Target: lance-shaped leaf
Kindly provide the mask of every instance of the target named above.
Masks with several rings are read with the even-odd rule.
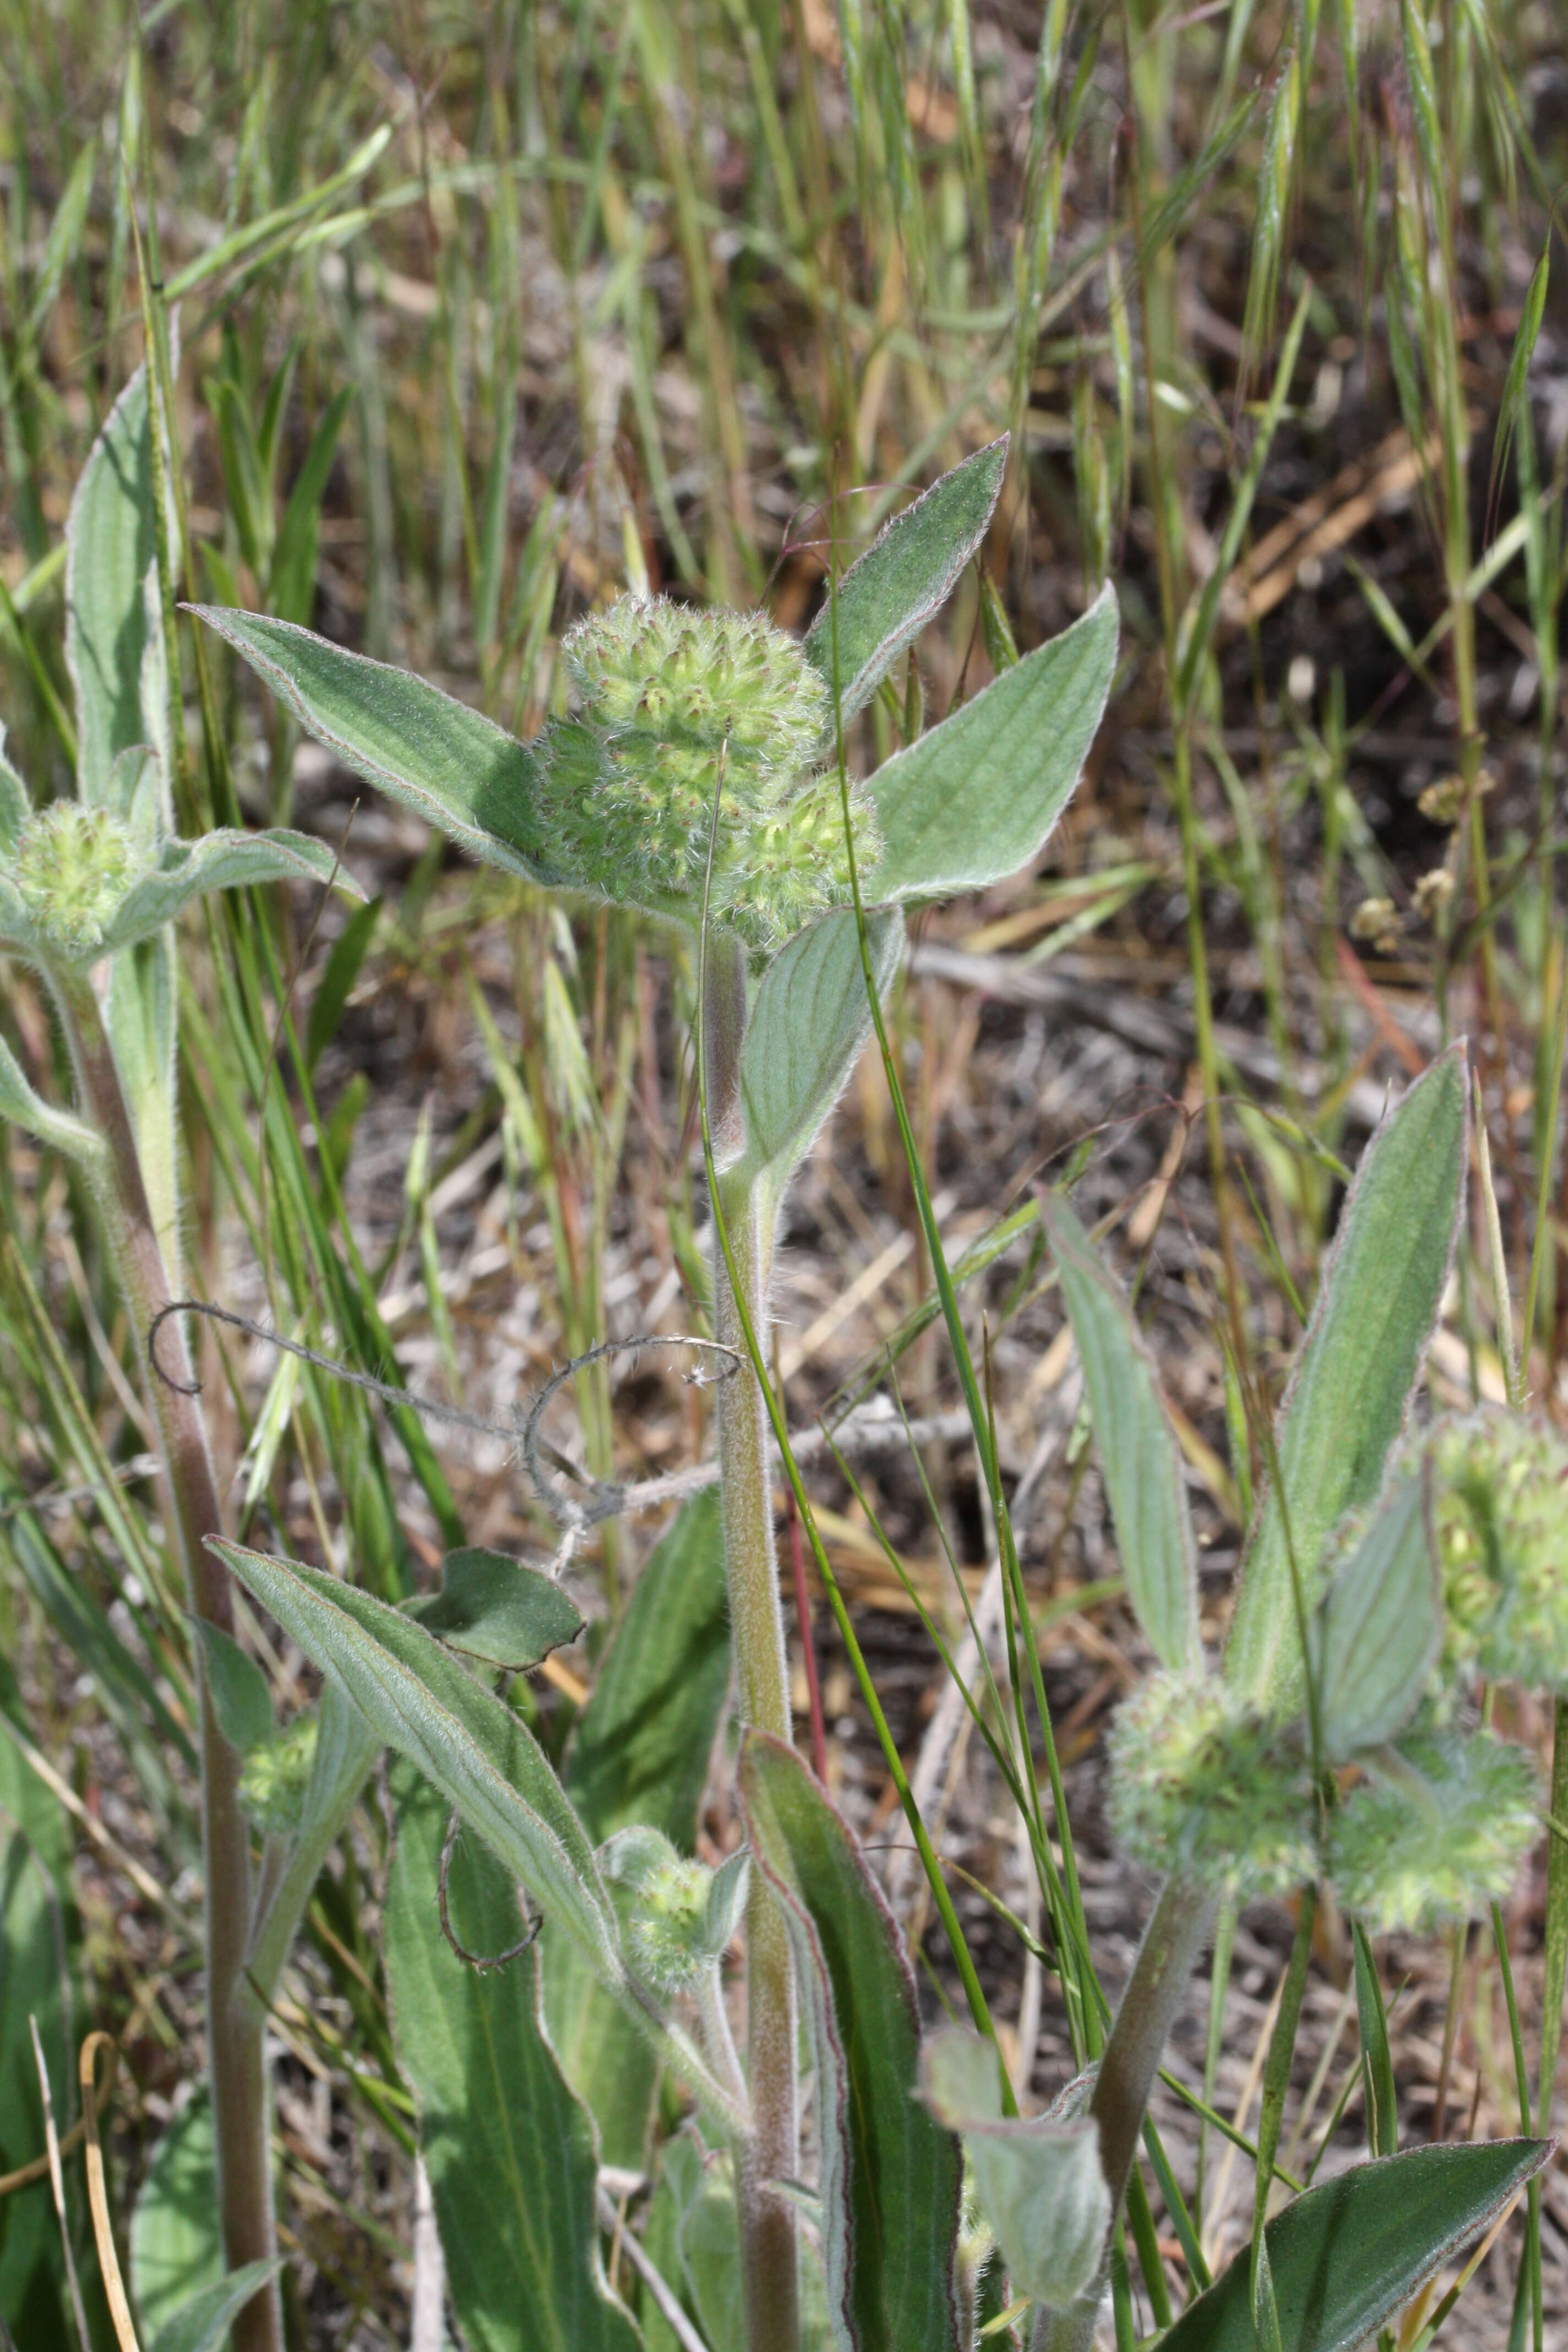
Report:
[[[816,2057],[821,2137],[822,2239],[837,2341],[856,2352],[958,2352],[959,2326],[954,2273],[961,2174],[959,2146],[918,2099],[920,2030],[914,1982],[895,1922],[859,1853],[853,1835],[795,1751],[769,1737],[752,1732],[742,1746],[738,1783],[754,1862],[780,1901],[790,1932]]]
[[[1071,794],[1105,708],[1116,660],[1119,619],[1113,593],[1108,585],[1084,616],[1051,642],[1026,656],[953,714],[882,766],[868,782],[883,837],[883,857],[865,884],[868,900],[942,896],[991,884],[1018,870],[1035,857]]]
[[[943,605],[985,535],[1005,474],[1008,443],[1005,435],[946,474],[910,507],[894,516],[839,583],[836,600],[825,605],[804,643],[806,656],[832,688],[836,658],[844,720],[862,708],[898,656]]]
[[[327,844],[299,832],[281,829],[255,833],[219,828],[193,841],[171,840],[163,845],[156,869],[132,886],[105,933],[102,952],[115,953],[158,932],[190,901],[209,892],[300,878],[334,887],[359,899],[364,895]]]
[[[616,1923],[585,1832],[544,1756],[520,1718],[433,1638],[395,1609],[319,1570],[211,1538],[210,1546],[320,1669],[333,1675],[384,1742],[411,1759],[508,1866],[544,1911],[581,1945],[600,1976],[614,1986],[622,1980]]]
[[[356,772],[479,858],[535,880],[546,878],[534,813],[536,761],[531,751],[481,714],[413,675],[344,650],[299,625],[233,609],[198,606],[191,608],[241,654],[310,733]]]
[[[1352,2168],[1296,2199],[1266,2226],[1269,2267],[1284,2352],[1349,2352],[1369,2341],[1433,2273],[1483,2230],[1547,2159],[1552,2142],[1517,2139],[1484,2144],[1426,2146]],[[1194,2301],[1161,2342],[1161,2352],[1255,2352],[1250,2248],[1242,2250],[1215,2285]]]
[[[694,1851],[700,1801],[731,1675],[731,1648],[718,1492],[710,1489],[685,1504],[647,1561],[620,1620],[567,1754],[563,1784],[595,1844],[633,1822],[658,1829],[684,1855]],[[655,2053],[623,2009],[613,2002],[574,1950],[547,1930],[545,1978],[549,2030],[572,2081],[593,2107],[605,2162],[641,2170],[647,2161],[658,2071]]]
[[[1089,1411],[1131,1601],[1146,1637],[1162,1664],[1175,1670],[1195,1667],[1203,1663],[1198,1623],[1195,1549],[1177,1444],[1151,1358],[1120,1286],[1101,1261],[1069,1202],[1058,1192],[1044,1198],[1041,1212],[1079,1350]]]
[[[225,1740],[242,1757],[274,1739],[277,1728],[267,1679],[260,1666],[221,1628],[202,1619],[197,1621],[208,1697]]]
[[[1332,1577],[1312,1628],[1312,1646],[1323,1754],[1331,1764],[1391,1740],[1405,1727],[1422,1696],[1441,1646],[1443,1628],[1438,1570],[1431,1532],[1429,1481],[1426,1475],[1406,1473],[1395,1478],[1360,1538]]]
[[[780,1193],[816,1138],[847,1081],[872,1027],[854,909],[831,911],[791,940],[767,967],[751,1007],[741,1058],[741,1085],[744,1123],[742,1166],[748,1182],[766,1181],[771,1192]],[[904,918],[892,909],[870,917],[867,927],[873,971],[879,993],[891,985],[904,944]]]
[[[973,2177],[975,2197],[1006,2261],[1015,2293],[1031,2296],[1053,2310],[1066,2309],[1084,2292],[1098,2272],[1112,2214],[1111,2198],[1100,2163],[1100,2125],[1089,2115],[1071,2121],[1003,2116],[996,2048],[974,2032],[957,2025],[943,2029],[927,2043],[921,2063],[925,2101],[943,2126],[962,2136]]]
[[[447,1555],[442,1564],[440,1591],[405,1604],[405,1612],[449,1647],[494,1665],[521,1671],[534,1667],[551,1652],[577,1639],[585,1621],[566,1592],[551,1576],[500,1552],[481,1548],[465,1548]]]
[[[597,2158],[592,2118],[563,2074],[543,2029],[538,1950],[531,1948],[500,1969],[479,1972],[458,1958],[443,1936],[437,1894],[447,1809],[434,1790],[404,1767],[394,1774],[398,1828],[386,1901],[384,1944],[395,2043],[418,2103],[421,2148],[431,2183],[453,2306],[470,2352],[638,2352],[640,2332],[605,2284],[600,2262],[595,2197]],[[453,1933],[467,1950],[487,1956],[510,1949],[522,1933],[514,1885],[483,1845],[460,1838],[451,1856],[447,1896]]]
[[[231,2322],[282,2268],[280,2261],[253,2261],[196,2293],[163,2326],[150,2347],[150,2352],[222,2352],[228,2340]]]
[[[147,379],[144,366],[130,378],[94,443],[77,486],[67,523],[66,657],[77,695],[78,797],[92,804],[106,802],[114,761],[122,751],[147,740],[142,689],[143,662],[160,627],[159,607],[145,587],[156,560],[154,493]]]
[[[70,1114],[59,1110],[37,1095],[5,1040],[0,1036],[0,1118],[25,1128],[49,1146],[88,1165],[102,1160],[106,1149],[95,1130]]]
[[[289,1843],[280,1877],[259,1889],[247,1949],[247,1984],[254,1997],[264,2004],[277,1987],[295,1934],[322,1868],[376,1759],[381,1744],[367,1720],[330,1676],[324,1682],[320,1702],[316,1743],[299,1825]]]
[[[1260,1707],[1299,1704],[1304,1683],[1292,1589],[1292,1554],[1309,1612],[1318,1597],[1327,1539],[1347,1509],[1370,1503],[1380,1491],[1387,1454],[1404,1422],[1447,1279],[1460,1213],[1467,1134],[1467,1089],[1462,1048],[1456,1045],[1413,1084],[1370,1144],[1341,1214],[1339,1232],[1282,1409],[1275,1444],[1288,1513],[1272,1486],[1263,1501],[1246,1560],[1225,1663],[1226,1675]]]

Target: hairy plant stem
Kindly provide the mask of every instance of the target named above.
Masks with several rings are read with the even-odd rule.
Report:
[[[764,1348],[773,1210],[739,1170],[720,1178],[720,1202],[736,1278],[744,1289],[746,1316],[741,1316],[723,1249],[714,1250],[715,1335],[739,1360],[716,1391],[721,1523],[738,1701],[742,1721],[788,1742],[792,1734],[787,1664],[773,1535],[765,1402],[747,1346],[745,1322]],[[795,2352],[798,2337],[798,2255],[795,2208],[770,2184],[793,2179],[798,2171],[799,2143],[795,1985],[785,1923],[775,1899],[753,1870],[746,1913],[748,2078],[754,2130],[741,2155],[739,2189],[747,2352]],[[701,1018],[710,1123],[716,1150],[738,1140],[740,1045],[743,1034],[745,968],[738,944],[709,939]]]
[[[198,1644],[196,1657],[201,1771],[206,2015],[219,2204],[226,2264],[231,2269],[276,2255],[262,2013],[246,1995],[245,1950],[251,1908],[249,1830],[237,1800],[240,1759],[219,1731]],[[142,1347],[153,1320],[170,1302],[170,1289],[130,1115],[93,986],[84,974],[53,975],[85,1115],[106,1146],[107,1159],[91,1175],[95,1198],[133,1328]],[[144,1382],[158,1433],[169,1515],[192,1612],[226,1632],[234,1625],[228,1573],[205,1548],[205,1538],[222,1532],[221,1511],[204,1419],[195,1396],[157,1377],[149,1365]],[[275,2284],[258,2294],[233,2323],[234,2352],[284,2352],[281,2305]],[[161,1360],[175,1381],[189,1381],[190,1369],[181,1326],[172,1318],[160,1332]]]
[[[1169,2034],[1212,1927],[1216,1901],[1209,1890],[1174,1876],[1166,1883],[1149,1924],[1098,2069],[1090,2112],[1100,2123],[1101,2166],[1113,2202],[1112,2239],[1116,2235],[1152,2090]],[[1069,2309],[1038,2315],[1031,2352],[1089,2352],[1103,2286],[1103,2276]]]

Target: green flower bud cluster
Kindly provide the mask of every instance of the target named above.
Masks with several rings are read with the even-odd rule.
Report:
[[[94,956],[143,865],[138,845],[127,826],[106,809],[61,799],[23,822],[16,846],[12,879],[28,914],[45,943],[68,961],[82,961]]]
[[[241,1769],[237,1790],[239,1804],[253,1826],[262,1834],[286,1837],[299,1827],[315,1757],[320,1719],[313,1711],[300,1714],[273,1738],[247,1750]]]
[[[715,1968],[738,1926],[747,1880],[747,1857],[738,1853],[717,1872],[700,1862],[682,1857],[661,1832],[636,1825],[616,1833],[600,1850],[599,1861],[605,1878],[616,1891],[627,1957],[635,1972],[652,1989],[667,1997],[691,1988],[706,1969]]]
[[[700,908],[716,793],[719,808],[710,916],[762,950],[776,947],[824,908],[852,895],[838,785],[802,783],[822,742],[829,715],[827,688],[795,643],[758,615],[684,608],[666,600],[628,596],[571,631],[563,648],[582,715],[550,727],[539,746],[542,789],[539,815],[546,858],[563,878],[578,879],[616,898],[695,919]],[[858,785],[849,793],[850,823],[858,868],[868,873],[881,851],[873,809]]]
[[[1342,1903],[1374,1934],[1402,1930],[1425,1934],[1445,1921],[1468,1920],[1507,1895],[1538,1834],[1536,1772],[1522,1748],[1487,1732],[1447,1731],[1415,1734],[1382,1755],[1336,1813],[1330,1831],[1328,1867]]]
[[[1481,1681],[1517,1680],[1532,1688],[1568,1696],[1568,1444],[1550,1427],[1500,1410],[1485,1410],[1438,1427],[1429,1443],[1436,1486],[1436,1527],[1447,1621],[1444,1664],[1449,1679],[1458,1673]]]
[[[1262,1717],[1223,1682],[1187,1674],[1165,1673],[1152,1676],[1121,1710],[1112,1738],[1111,1820],[1116,1837],[1128,1853],[1148,1868],[1163,1873],[1178,1870],[1243,1898],[1288,1891],[1314,1875],[1316,1804],[1309,1763],[1297,1732]]]

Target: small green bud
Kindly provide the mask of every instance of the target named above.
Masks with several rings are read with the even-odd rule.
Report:
[[[1436,1487],[1436,1526],[1447,1622],[1445,1666],[1480,1680],[1516,1680],[1531,1688],[1568,1696],[1568,1445],[1548,1426],[1500,1410],[1485,1410],[1439,1426],[1430,1442]]]
[[[14,881],[25,906],[44,939],[65,959],[80,962],[93,957],[142,866],[135,843],[128,828],[107,810],[61,799],[23,823],[16,844]]]
[[[1117,1840],[1140,1864],[1163,1874],[1178,1869],[1242,1896],[1287,1892],[1314,1876],[1316,1805],[1309,1764],[1295,1732],[1262,1718],[1223,1682],[1167,1672],[1152,1676],[1121,1708],[1111,1739],[1111,1822]]]
[[[693,1983],[710,1958],[701,1948],[712,1872],[700,1862],[679,1859],[657,1866],[638,1887],[629,1924],[627,1948],[635,1970],[658,1990],[670,1994]]]
[[[1342,1901],[1373,1933],[1429,1932],[1442,1922],[1473,1918],[1507,1895],[1538,1834],[1535,1772],[1523,1749],[1488,1732],[1467,1734],[1451,1731],[1407,1738],[1352,1793],[1331,1825],[1328,1868]]]
[[[286,1837],[299,1827],[315,1756],[320,1718],[312,1711],[299,1715],[275,1737],[250,1749],[243,1761],[237,1791],[240,1806],[254,1827],[264,1834]]]
[[[797,645],[759,616],[682,608],[665,600],[627,597],[572,630],[563,649],[581,705],[580,717],[552,725],[538,746],[542,788],[539,815],[546,859],[563,879],[581,881],[613,898],[694,920],[701,906],[716,794],[719,802],[710,915],[760,950],[776,947],[826,908],[851,897],[841,801],[836,782],[801,783],[823,740],[828,715],[827,689]],[[858,867],[868,873],[881,851],[870,798],[857,785],[850,790],[850,820]]]

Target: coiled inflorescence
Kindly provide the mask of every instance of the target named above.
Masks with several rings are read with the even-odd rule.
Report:
[[[710,903],[710,917],[761,950],[775,948],[825,908],[852,895],[841,796],[837,780],[806,782],[828,725],[828,690],[795,643],[760,616],[684,608],[666,600],[628,596],[571,631],[563,648],[581,714],[550,727],[539,746],[542,787],[540,818],[546,858],[563,879],[578,880],[615,899],[695,918],[700,908],[716,794],[720,801]],[[881,846],[870,802],[858,785],[849,792],[849,820],[859,872],[874,866]]]
[[[86,961],[95,954],[138,875],[140,862],[136,845],[127,827],[107,809],[62,799],[24,822],[16,845],[13,878],[26,911],[45,941],[69,961]]]

